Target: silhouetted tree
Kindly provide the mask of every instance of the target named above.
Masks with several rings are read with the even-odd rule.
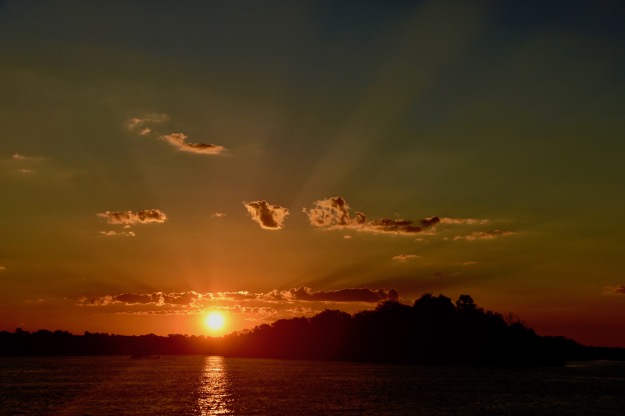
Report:
[[[85,332],[81,337],[65,331],[41,330],[31,333],[18,327],[14,333],[0,331],[0,355],[187,354],[217,354],[245,357],[263,357],[296,359],[343,360],[376,362],[491,365],[545,365],[562,364],[565,360],[598,358],[625,359],[625,349],[586,347],[563,337],[540,337],[519,319],[509,314],[505,316],[478,307],[469,295],[461,295],[454,304],[448,297],[426,293],[411,306],[392,300],[382,302],[373,310],[367,310],[352,315],[336,310],[326,310],[310,318],[283,319],[219,338],[201,337],[173,334],[163,338],[152,334],[137,336],[125,336]]]
[[[419,299],[415,301],[413,308],[416,315],[416,326],[412,344],[414,361],[423,362],[444,362],[450,360],[457,325],[456,318],[456,310],[450,298],[440,295],[436,298],[429,293],[426,293]]]

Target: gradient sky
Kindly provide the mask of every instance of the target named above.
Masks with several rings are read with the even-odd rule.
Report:
[[[484,308],[516,314],[543,335],[564,335],[593,345],[625,345],[625,5],[619,1],[386,2],[382,1],[4,1],[0,6],[0,329],[54,329],[129,334],[209,334],[202,324],[203,313],[216,308],[228,313],[228,332],[292,316],[311,315],[326,308],[354,311],[375,307],[377,301],[396,298],[409,303],[426,292],[456,297],[467,292]]]

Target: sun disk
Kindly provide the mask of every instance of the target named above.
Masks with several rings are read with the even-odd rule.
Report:
[[[214,331],[220,330],[224,327],[225,323],[225,318],[223,314],[219,312],[210,312],[205,319],[205,323],[208,328]]]

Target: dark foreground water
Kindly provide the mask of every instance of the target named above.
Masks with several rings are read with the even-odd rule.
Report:
[[[225,358],[216,356],[165,356],[157,360],[133,360],[123,357],[0,358],[0,415],[208,415],[221,414],[256,415],[625,415],[625,363],[610,362],[572,363],[563,368],[500,369],[488,368],[399,366],[346,363]]]

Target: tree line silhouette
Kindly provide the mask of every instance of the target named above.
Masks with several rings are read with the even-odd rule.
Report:
[[[0,355],[123,355],[146,356],[158,354],[210,354],[239,357],[375,362],[386,363],[486,365],[563,365],[565,361],[599,359],[625,359],[625,348],[587,347],[567,338],[539,336],[511,313],[506,316],[477,307],[470,295],[461,295],[455,304],[446,296],[425,294],[411,306],[395,301],[383,301],[373,310],[362,311],[353,315],[337,310],[326,310],[310,318],[283,319],[219,338],[173,334],[166,337],[153,335],[127,336],[86,332],[82,335],[74,335],[68,332],[41,330],[32,333],[18,329],[13,333],[0,331]]]

